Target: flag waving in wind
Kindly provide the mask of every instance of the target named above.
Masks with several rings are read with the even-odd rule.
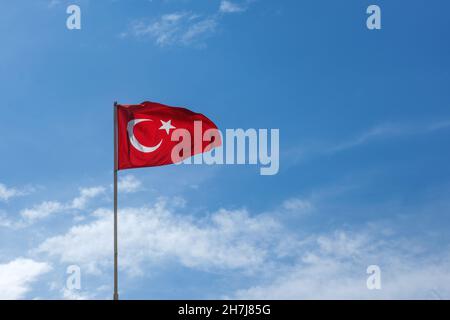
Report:
[[[172,164],[197,154],[209,151],[222,144],[218,134],[211,134],[212,130],[218,132],[216,125],[204,115],[196,113],[184,108],[172,107],[152,102],[144,102],[138,105],[117,105],[117,144],[118,170],[143,167],[159,166]],[[183,148],[178,147],[181,143]]]

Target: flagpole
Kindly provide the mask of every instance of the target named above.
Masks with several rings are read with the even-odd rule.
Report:
[[[117,238],[118,232],[118,210],[117,206],[118,202],[118,173],[117,175],[118,169],[118,161],[117,138],[117,102],[114,102],[113,110],[114,128],[114,289],[113,300],[119,300],[118,287],[118,236]]]

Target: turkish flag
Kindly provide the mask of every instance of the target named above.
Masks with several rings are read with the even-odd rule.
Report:
[[[137,105],[116,105],[117,129],[117,170],[166,165],[176,163],[197,154],[209,151],[221,144],[220,134],[215,124],[205,116],[180,107],[174,107],[152,102],[144,102]]]

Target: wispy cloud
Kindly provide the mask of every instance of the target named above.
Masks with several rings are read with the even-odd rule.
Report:
[[[122,268],[133,274],[139,274],[143,263],[162,262],[175,258],[183,265],[191,268],[203,270],[214,269],[242,269],[248,271],[262,266],[267,254],[267,247],[271,246],[270,240],[277,231],[278,225],[269,217],[252,217],[244,210],[231,211],[221,210],[204,219],[195,221],[193,217],[185,214],[177,214],[173,204],[169,204],[164,200],[160,200],[154,207],[126,208],[121,210],[121,227],[119,231],[122,255],[121,262]],[[89,272],[98,272],[109,265],[110,261],[112,214],[109,210],[101,209],[94,212],[96,220],[87,224],[74,226],[65,234],[47,239],[38,247],[38,252],[45,253],[58,257],[62,262],[82,264]],[[179,200],[174,202],[177,208]]]
[[[127,175],[120,178],[118,184],[118,192],[123,193],[132,193],[136,192],[140,190],[142,186],[142,182],[134,176],[132,175]]]
[[[241,13],[246,11],[250,1],[240,3],[229,1],[221,1],[220,5],[216,12],[208,14],[202,14],[195,12],[182,10],[168,13],[152,19],[142,19],[134,21],[131,25],[128,31],[124,32],[119,35],[122,39],[130,36],[141,39],[149,39],[154,41],[157,46],[164,47],[176,45],[187,46],[194,46],[203,47],[205,44],[205,40],[212,36],[216,32],[222,18],[228,14]]]
[[[72,203],[68,206],[66,206],[67,208],[80,210],[85,208],[88,201],[99,196],[100,195],[104,194],[105,190],[105,188],[101,186],[97,186],[99,187],[81,188],[80,191],[80,195],[72,200]]]
[[[373,230],[364,229],[359,231],[338,231],[328,234],[311,237],[310,242],[299,254],[298,262],[289,267],[280,265],[273,272],[273,276],[265,284],[239,290],[229,298],[246,299],[436,299],[435,291],[445,298],[450,297],[450,273],[450,255],[425,254],[421,251],[416,252],[413,244],[389,237]],[[367,276],[366,268],[374,263],[381,268],[381,290],[368,290],[366,284]]]
[[[244,275],[251,278],[254,285],[248,287],[244,286],[224,297],[244,299],[372,299],[435,298],[434,291],[443,297],[450,297],[450,277],[448,273],[450,266],[450,256],[442,251],[430,251],[417,245],[413,240],[407,241],[398,236],[384,224],[374,222],[352,229],[338,228],[333,231],[302,236],[298,235],[276,215],[262,214],[252,214],[245,210],[220,210],[210,215],[199,218],[176,212],[180,208],[170,200],[161,200],[153,207],[126,208],[121,210],[121,227],[119,231],[122,270],[132,276],[143,276],[142,270],[153,264],[177,263],[187,268],[225,274]],[[93,213],[95,220],[85,224],[76,225],[63,234],[51,237],[41,243],[34,253],[56,258],[61,264],[78,263],[86,272],[98,275],[103,273],[110,265],[112,214],[110,210],[100,209]],[[371,291],[366,288],[367,267],[373,264],[380,265],[382,272],[382,290]],[[308,210],[312,205],[298,197],[283,201],[282,209],[297,210]]]
[[[18,223],[10,219],[6,213],[0,211],[0,227],[6,228],[10,228],[13,229],[18,228],[17,224]]]
[[[223,0],[222,2],[221,0],[219,11],[223,13],[237,13],[246,11],[246,6],[242,5],[244,4],[239,4],[231,1]]]
[[[309,200],[298,198],[292,198],[285,200],[282,205],[282,207],[286,210],[290,211],[294,211],[297,213],[307,213],[311,212],[314,208],[313,204]]]
[[[329,152],[333,153],[341,151],[362,145],[368,143],[373,140],[378,139],[395,136],[409,134],[410,131],[401,126],[397,125],[379,125],[349,140],[340,143],[330,148]]]
[[[22,299],[31,288],[31,284],[37,280],[42,275],[50,271],[52,266],[45,262],[37,262],[30,259],[19,258],[4,264],[0,264],[0,299]]]
[[[20,228],[26,227],[35,222],[49,217],[55,214],[71,210],[81,210],[85,209],[89,201],[105,193],[105,187],[98,186],[100,187],[80,188],[79,195],[72,200],[66,203],[63,203],[59,201],[44,201],[30,208],[26,208],[20,211],[20,215],[23,219],[19,221],[9,221],[4,216],[2,225],[5,227]]]
[[[306,235],[291,227],[292,220],[286,220],[285,213],[308,213],[313,211],[320,215],[322,197],[312,196],[308,198],[298,197],[288,198],[275,208],[274,212],[252,213],[245,209],[221,210],[200,216],[194,216],[185,212],[185,200],[178,198],[160,198],[154,206],[121,208],[119,230],[121,258],[121,269],[127,276],[146,277],[143,271],[153,265],[158,266],[175,263],[189,269],[217,274],[240,276],[250,279],[252,284],[230,289],[227,298],[265,299],[352,298],[427,298],[431,292],[437,292],[443,297],[450,296],[449,280],[447,271],[450,267],[450,256],[434,250],[430,251],[419,247],[412,241],[404,241],[384,224],[374,222],[352,229],[338,227],[331,230]],[[101,276],[110,269],[112,244],[111,238],[112,222],[112,213],[110,209],[100,208],[92,211],[88,222],[77,222],[70,229],[57,235],[51,235],[30,252],[35,257],[49,261],[54,265],[78,264],[88,276]],[[367,277],[366,269],[369,264],[379,264],[383,273],[383,290],[378,292],[368,290],[365,285]],[[64,289],[57,291],[67,299],[78,299],[103,297],[103,293],[83,289],[83,292],[73,292]],[[61,209],[59,204],[47,204],[38,208],[45,212]],[[81,192],[76,198],[99,193],[93,188],[84,188],[92,192]],[[16,290],[15,296],[23,296],[28,290]],[[414,275],[414,282],[406,274]],[[66,204],[71,207],[73,201]]]
[[[20,189],[7,187],[7,186],[1,183],[0,184],[0,201],[7,201],[12,198],[27,195],[33,191],[33,189],[32,188],[28,188]]]
[[[60,0],[50,0],[48,3],[48,7],[51,8],[55,7],[61,4],[63,2]]]
[[[365,132],[362,133],[349,140],[339,143],[328,150],[331,152],[336,152],[341,151],[362,145],[378,139],[382,139],[412,135],[432,133],[436,131],[450,128],[450,120],[430,123],[420,124],[392,123],[382,124],[374,127]]]
[[[154,40],[157,45],[163,47],[174,45],[184,45],[201,44],[205,39],[213,34],[217,26],[217,18],[214,16],[203,16],[190,12],[173,12],[175,13],[165,14],[154,20],[149,23],[142,20],[133,22],[129,31],[122,34],[122,38],[130,35],[137,38]]]
[[[323,142],[317,141],[304,146],[298,146],[289,150],[284,154],[287,158],[287,163],[294,164],[317,156],[334,154],[355,148],[364,146],[377,141],[383,141],[387,139],[391,139],[418,135],[431,134],[442,130],[446,130],[450,128],[450,121],[443,121],[424,123],[385,123],[377,125],[351,137],[345,140],[334,142]]]
[[[58,202],[54,201],[44,201],[44,202],[31,208],[28,208],[21,211],[20,214],[23,218],[29,221],[33,221],[45,218],[54,213],[60,212],[60,211],[64,210],[65,206],[62,204]]]

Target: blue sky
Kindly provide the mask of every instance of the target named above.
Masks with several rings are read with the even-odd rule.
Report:
[[[137,103],[147,100],[186,107],[209,116],[220,128],[280,128],[280,172],[274,176],[260,176],[256,166],[172,166],[120,172],[120,289],[122,299],[261,298],[450,298],[449,212],[450,170],[450,114],[449,1],[371,1],[171,0],[2,1],[0,25],[0,81],[2,97],[0,124],[0,292],[0,298],[27,299],[93,298],[108,299],[112,297],[112,102]],[[366,28],[366,8],[373,2],[382,8],[382,30],[371,31]],[[79,4],[82,15],[82,30],[66,29],[67,5]],[[71,265],[80,266],[82,287],[79,291],[66,289],[66,268]],[[382,271],[382,290],[368,290],[366,268],[375,263]]]

